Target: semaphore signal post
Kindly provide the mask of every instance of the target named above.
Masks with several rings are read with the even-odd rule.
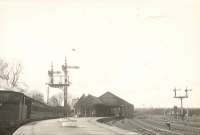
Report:
[[[179,89],[174,88],[173,90],[175,95],[174,94],[174,98],[176,98],[180,99],[181,103],[181,115],[183,120],[183,112],[184,114],[183,109],[183,99],[188,98],[188,92],[192,90],[191,89],[187,89],[186,87],[185,91],[185,95],[181,96],[177,96],[177,91],[181,90]]]
[[[47,83],[48,87],[47,94],[47,104],[49,100],[49,87],[56,88],[58,88],[63,89],[64,93],[64,102],[65,114],[67,117],[68,105],[67,99],[68,93],[68,87],[71,83],[69,82],[68,69],[77,69],[80,67],[76,66],[68,66],[67,64],[67,60],[65,56],[65,61],[64,65],[61,66],[62,70],[60,71],[54,71],[53,64],[52,62],[51,66],[51,70],[48,71],[49,81],[49,83]],[[60,78],[60,82],[55,82],[55,77],[59,77]]]

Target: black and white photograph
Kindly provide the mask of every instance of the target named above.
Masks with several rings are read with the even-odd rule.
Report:
[[[200,135],[200,0],[0,0],[0,135]]]

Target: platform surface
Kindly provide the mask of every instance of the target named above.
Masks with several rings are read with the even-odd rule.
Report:
[[[15,131],[13,135],[139,135],[138,133],[130,132],[132,131],[123,130],[119,128],[110,126],[105,124],[100,123],[95,120],[98,118],[69,118],[67,119],[57,119],[47,120],[29,123],[20,127],[20,128]]]

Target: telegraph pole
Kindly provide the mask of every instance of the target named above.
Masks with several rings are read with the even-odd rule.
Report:
[[[181,103],[181,111],[182,121],[183,119],[183,99],[188,98],[188,91],[191,91],[191,89],[187,89],[186,87],[185,91],[185,95],[183,96],[177,96],[177,91],[180,91],[180,89],[178,89],[174,88],[173,90],[175,94],[174,97],[175,98],[180,99]]]
[[[63,75],[61,71],[54,71],[53,66],[53,62],[51,65],[51,69],[52,70],[48,71],[48,74],[50,79],[48,85],[50,87],[56,88],[60,88],[63,89],[64,93],[64,104],[65,114],[67,117],[68,107],[69,107],[68,104],[67,100],[68,92],[68,87],[70,84],[69,80],[68,71],[69,68],[77,69],[80,67],[76,66],[68,66],[67,64],[67,60],[65,56],[65,61],[64,65],[60,66],[62,67]],[[60,77],[62,80],[62,76],[64,79],[63,83],[62,81],[58,83],[54,82],[55,77]],[[49,94],[49,91],[48,92]]]

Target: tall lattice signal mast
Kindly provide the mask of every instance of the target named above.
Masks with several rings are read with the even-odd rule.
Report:
[[[65,56],[65,61],[64,65],[61,66],[63,73],[63,75],[61,71],[54,71],[53,66],[53,62],[51,65],[51,70],[48,71],[49,81],[50,82],[46,84],[48,84],[47,97],[47,104],[49,100],[48,97],[49,99],[49,87],[55,88],[59,88],[63,89],[64,93],[64,107],[66,111],[65,110],[66,117],[67,115],[68,105],[67,100],[68,86],[70,85],[68,73],[68,69],[70,68],[74,69],[78,69],[80,67],[76,66],[68,66],[67,64],[67,60]],[[55,82],[54,79],[55,81],[55,77],[59,77],[60,78],[60,82]],[[64,81],[62,81],[62,78],[64,78]]]
[[[176,98],[180,99],[181,103],[181,115],[183,116],[183,99],[188,98],[188,92],[192,90],[193,89],[190,89],[186,88],[185,91],[185,95],[181,96],[177,96],[177,91],[180,91],[180,89],[173,88],[175,89],[173,89],[175,96],[174,94],[174,98]],[[183,119],[183,117],[181,118]]]

